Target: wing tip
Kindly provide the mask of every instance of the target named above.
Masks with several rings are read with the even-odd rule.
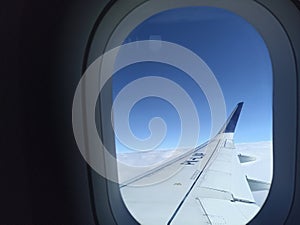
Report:
[[[239,102],[237,105],[242,107],[244,103],[245,102]]]

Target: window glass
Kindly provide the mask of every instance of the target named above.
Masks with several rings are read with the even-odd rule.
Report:
[[[239,16],[223,9],[208,7],[189,7],[169,10],[157,14],[144,21],[133,30],[124,41],[124,46],[130,46],[131,52],[120,50],[115,63],[116,67],[128,60],[135,62],[117,71],[113,77],[113,124],[116,136],[115,141],[118,163],[120,189],[125,205],[137,221],[143,224],[181,224],[185,219],[187,224],[199,223],[222,224],[245,224],[253,218],[262,206],[268,194],[272,178],[272,66],[267,47],[258,32],[245,20]],[[243,105],[234,134],[222,134],[222,127],[241,101]],[[134,60],[135,55],[143,54],[143,60]],[[235,215],[234,220],[228,221],[227,215]],[[224,141],[222,147],[219,140]]]

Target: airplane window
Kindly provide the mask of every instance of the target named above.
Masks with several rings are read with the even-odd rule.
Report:
[[[140,224],[246,224],[257,214],[267,198],[272,180],[273,168],[273,114],[273,79],[272,64],[267,47],[263,39],[253,26],[240,16],[224,9],[213,7],[184,7],[160,12],[146,19],[129,33],[116,53],[115,72],[112,78],[112,94],[113,102],[112,119],[115,135],[115,142],[118,164],[119,186],[122,198],[128,210]]]
[[[281,2],[271,3],[265,0],[249,1],[223,1],[173,0],[171,5],[169,0],[153,1],[115,1],[100,14],[91,32],[83,63],[83,73],[74,95],[72,110],[72,120],[74,136],[79,150],[88,165],[90,189],[95,218],[105,224],[246,224],[284,224],[291,213],[290,209],[294,203],[297,150],[297,77],[296,54],[298,26],[293,23],[293,5]]]

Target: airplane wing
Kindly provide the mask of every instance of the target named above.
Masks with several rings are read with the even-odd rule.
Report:
[[[245,224],[254,217],[259,210],[259,206],[255,203],[249,183],[249,179],[245,175],[241,167],[240,155],[237,154],[234,144],[233,137],[238,119],[243,105],[243,103],[239,103],[234,110],[218,134],[210,141],[194,149],[189,150],[184,153],[157,167],[144,172],[125,181],[120,184],[120,188],[123,200],[128,209],[135,219],[142,224],[152,225],[169,224],[176,225],[187,224],[191,225],[195,224],[221,224],[240,225]],[[255,187],[263,186],[264,184],[251,180]]]

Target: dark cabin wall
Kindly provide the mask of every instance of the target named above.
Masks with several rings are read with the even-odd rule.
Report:
[[[86,165],[78,150],[73,136],[71,120],[71,110],[73,95],[81,74],[83,56],[88,37],[96,19],[108,1],[86,0],[75,0],[71,1],[63,0],[47,0],[43,1],[33,0],[15,0],[7,2],[0,8],[1,38],[1,99],[1,113],[0,122],[1,126],[0,145],[1,152],[0,163],[0,224],[25,224],[29,225],[52,224],[93,225],[94,221],[90,199]]]

